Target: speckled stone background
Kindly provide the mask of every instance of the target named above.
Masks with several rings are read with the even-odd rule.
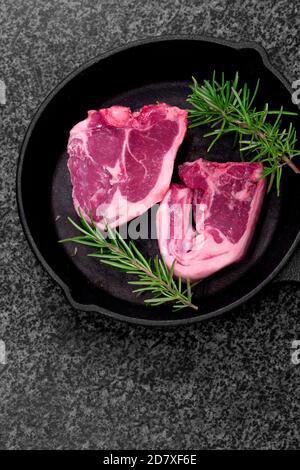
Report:
[[[95,314],[78,312],[69,306],[61,291],[37,263],[24,238],[17,215],[15,197],[15,176],[19,145],[35,109],[51,89],[70,71],[98,53],[133,40],[163,34],[196,33],[236,40],[255,40],[266,48],[272,62],[291,82],[300,78],[299,17],[295,1],[199,1],[161,0],[157,1],[125,0],[89,1],[85,0],[41,1],[1,0],[0,5],[0,79],[7,85],[7,104],[0,106],[0,158],[1,172],[0,215],[1,225],[0,244],[0,338],[6,342],[7,366],[0,365],[0,449],[19,449],[112,449],[291,448],[300,448],[300,367],[291,363],[291,340],[300,339],[300,286],[295,282],[274,283],[255,299],[225,317],[203,324],[172,330],[153,330],[113,322]]]

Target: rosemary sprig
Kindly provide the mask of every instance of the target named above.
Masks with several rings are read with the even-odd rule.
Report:
[[[264,166],[264,176],[270,175],[269,190],[275,181],[277,192],[279,194],[283,166],[288,165],[298,174],[300,171],[292,161],[295,156],[300,156],[300,151],[295,148],[297,141],[296,131],[291,123],[288,128],[282,128],[282,115],[298,115],[296,113],[280,110],[270,110],[267,103],[260,112],[253,106],[259,87],[259,79],[252,94],[247,84],[239,85],[239,76],[237,72],[233,80],[225,80],[223,73],[221,83],[217,82],[214,72],[211,80],[205,80],[200,85],[194,78],[191,87],[191,93],[186,100],[192,105],[192,109],[188,110],[191,124],[190,128],[202,125],[209,125],[213,130],[204,136],[212,136],[213,140],[207,149],[210,150],[222,135],[233,132],[238,137],[241,156],[243,160],[250,152],[254,152],[254,156],[249,157],[251,161],[260,161]],[[266,120],[271,116],[276,116],[272,123]]]
[[[144,299],[145,303],[152,306],[158,306],[167,303],[173,303],[173,309],[177,311],[184,308],[189,307],[198,310],[198,307],[192,303],[192,285],[188,279],[184,286],[181,278],[175,280],[173,274],[174,272],[175,260],[170,270],[166,265],[163,259],[157,256],[152,260],[147,260],[132,241],[126,242],[117,230],[113,229],[108,225],[106,225],[106,232],[101,232],[96,226],[92,218],[90,225],[85,219],[81,213],[79,213],[80,221],[81,225],[79,225],[70,218],[68,218],[69,222],[80,232],[80,235],[62,240],[59,242],[72,242],[89,246],[96,248],[96,252],[89,254],[89,256],[97,257],[103,263],[117,268],[126,273],[136,276],[136,279],[127,282],[137,287],[133,291],[136,295],[147,294],[152,296]]]

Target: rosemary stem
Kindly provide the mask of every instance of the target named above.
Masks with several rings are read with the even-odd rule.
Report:
[[[281,158],[283,162],[289,166],[296,174],[300,174],[300,170],[287,155],[283,155]]]
[[[160,283],[164,285],[164,287],[174,294],[174,299],[175,299],[181,302],[187,306],[195,310],[198,310],[198,306],[187,300],[184,295],[177,294],[177,292],[175,296],[175,292],[174,289],[165,282],[158,278],[152,271],[147,269],[144,265],[134,258],[128,257],[129,258],[131,263],[139,270],[145,273],[154,280],[159,280]],[[107,247],[113,252],[121,256],[124,256],[124,252],[120,249],[111,243],[107,243]],[[97,241],[96,236],[95,239]]]
[[[296,112],[287,111],[282,107],[278,110],[270,110],[267,102],[261,110],[257,109],[254,104],[260,83],[258,79],[255,89],[252,93],[246,82],[240,86],[238,71],[233,80],[225,80],[223,72],[221,82],[216,81],[215,71],[211,80],[204,80],[202,84],[193,77],[191,87],[191,93],[186,101],[192,106],[192,110],[188,108],[191,128],[203,125],[211,127],[211,131],[206,133],[204,137],[213,136],[212,140],[208,147],[209,152],[223,134],[233,133],[239,138],[240,156],[243,161],[245,154],[250,161],[260,161],[263,165],[263,177],[269,176],[269,191],[274,182],[279,196],[283,166],[289,166],[294,173],[300,174],[300,167],[292,161],[296,156],[300,157],[300,149],[296,149],[297,139],[296,127],[290,122],[288,128],[283,128],[282,116],[297,116]],[[272,116],[277,116],[275,121],[268,119]]]
[[[283,155],[280,157],[282,161],[292,169],[296,174],[300,174],[300,169],[294,164],[289,156],[285,155]],[[249,128],[247,124],[247,123],[237,120],[232,122],[236,123],[235,124],[244,129],[248,129]],[[260,138],[263,139],[265,138],[265,134],[259,129],[254,133]]]

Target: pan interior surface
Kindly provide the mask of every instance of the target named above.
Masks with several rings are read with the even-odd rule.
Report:
[[[280,198],[272,190],[266,197],[254,237],[244,260],[226,268],[198,284],[194,290],[194,301],[199,307],[199,313],[186,309],[174,313],[170,307],[154,308],[146,307],[142,299],[132,294],[126,275],[113,268],[103,265],[93,258],[85,256],[91,250],[79,245],[76,253],[72,244],[59,244],[58,240],[74,235],[74,230],[66,220],[68,216],[76,218],[71,196],[71,185],[67,165],[66,149],[69,132],[74,124],[85,118],[88,110],[119,104],[137,110],[145,104],[161,101],[184,108],[192,75],[198,80],[209,79],[215,69],[218,78],[223,71],[226,78],[233,78],[235,72],[239,71],[241,83],[246,82],[253,89],[258,78],[262,81],[256,102],[258,109],[268,102],[273,109],[279,109],[282,104],[286,109],[295,111],[289,92],[282,82],[267,68],[258,52],[250,48],[235,49],[227,45],[196,40],[170,40],[145,43],[124,49],[93,62],[73,74],[44,104],[30,127],[22,149],[19,165],[18,184],[18,197],[21,219],[31,245],[43,264],[63,287],[76,307],[95,310],[134,322],[158,324],[173,324],[204,319],[227,310],[254,294],[278,268],[287,256],[299,233],[300,221],[300,210],[299,206],[300,186],[296,177],[288,168],[284,172]],[[231,137],[222,138],[210,153],[206,152],[210,140],[203,137],[207,129],[200,127],[189,131],[177,155],[173,179],[177,181],[177,168],[179,164],[202,157],[222,162],[229,161],[240,161],[239,153],[234,147]],[[137,244],[147,258],[159,252],[156,240],[138,240]],[[293,121],[299,129],[299,117]]]

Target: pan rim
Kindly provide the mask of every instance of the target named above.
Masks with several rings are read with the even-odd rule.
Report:
[[[199,314],[188,318],[178,319],[160,320],[132,317],[115,312],[98,305],[90,304],[83,304],[76,301],[71,294],[71,289],[52,268],[41,253],[37,245],[34,240],[28,225],[23,203],[22,194],[22,186],[21,182],[26,151],[30,137],[40,117],[55,95],[67,85],[76,76],[96,63],[108,57],[131,48],[155,43],[173,41],[191,41],[208,42],[230,47],[237,50],[244,49],[253,49],[258,52],[266,68],[273,73],[291,94],[293,90],[289,83],[281,73],[276,70],[270,62],[266,52],[263,47],[254,42],[244,41],[238,43],[231,41],[204,35],[162,35],[160,36],[150,37],[127,43],[121,46],[110,49],[92,58],[73,70],[50,91],[35,112],[27,129],[21,145],[17,164],[16,181],[16,196],[18,213],[22,228],[29,245],[35,256],[54,281],[59,285],[68,301],[75,309],[88,312],[96,312],[117,320],[137,325],[162,327],[171,326],[179,326],[185,324],[191,324],[220,316],[222,314],[234,309],[251,298],[264,288],[280,271],[291,257],[300,239],[300,229],[294,241],[287,252],[275,269],[257,286],[245,295],[234,302],[217,310],[203,315]]]

